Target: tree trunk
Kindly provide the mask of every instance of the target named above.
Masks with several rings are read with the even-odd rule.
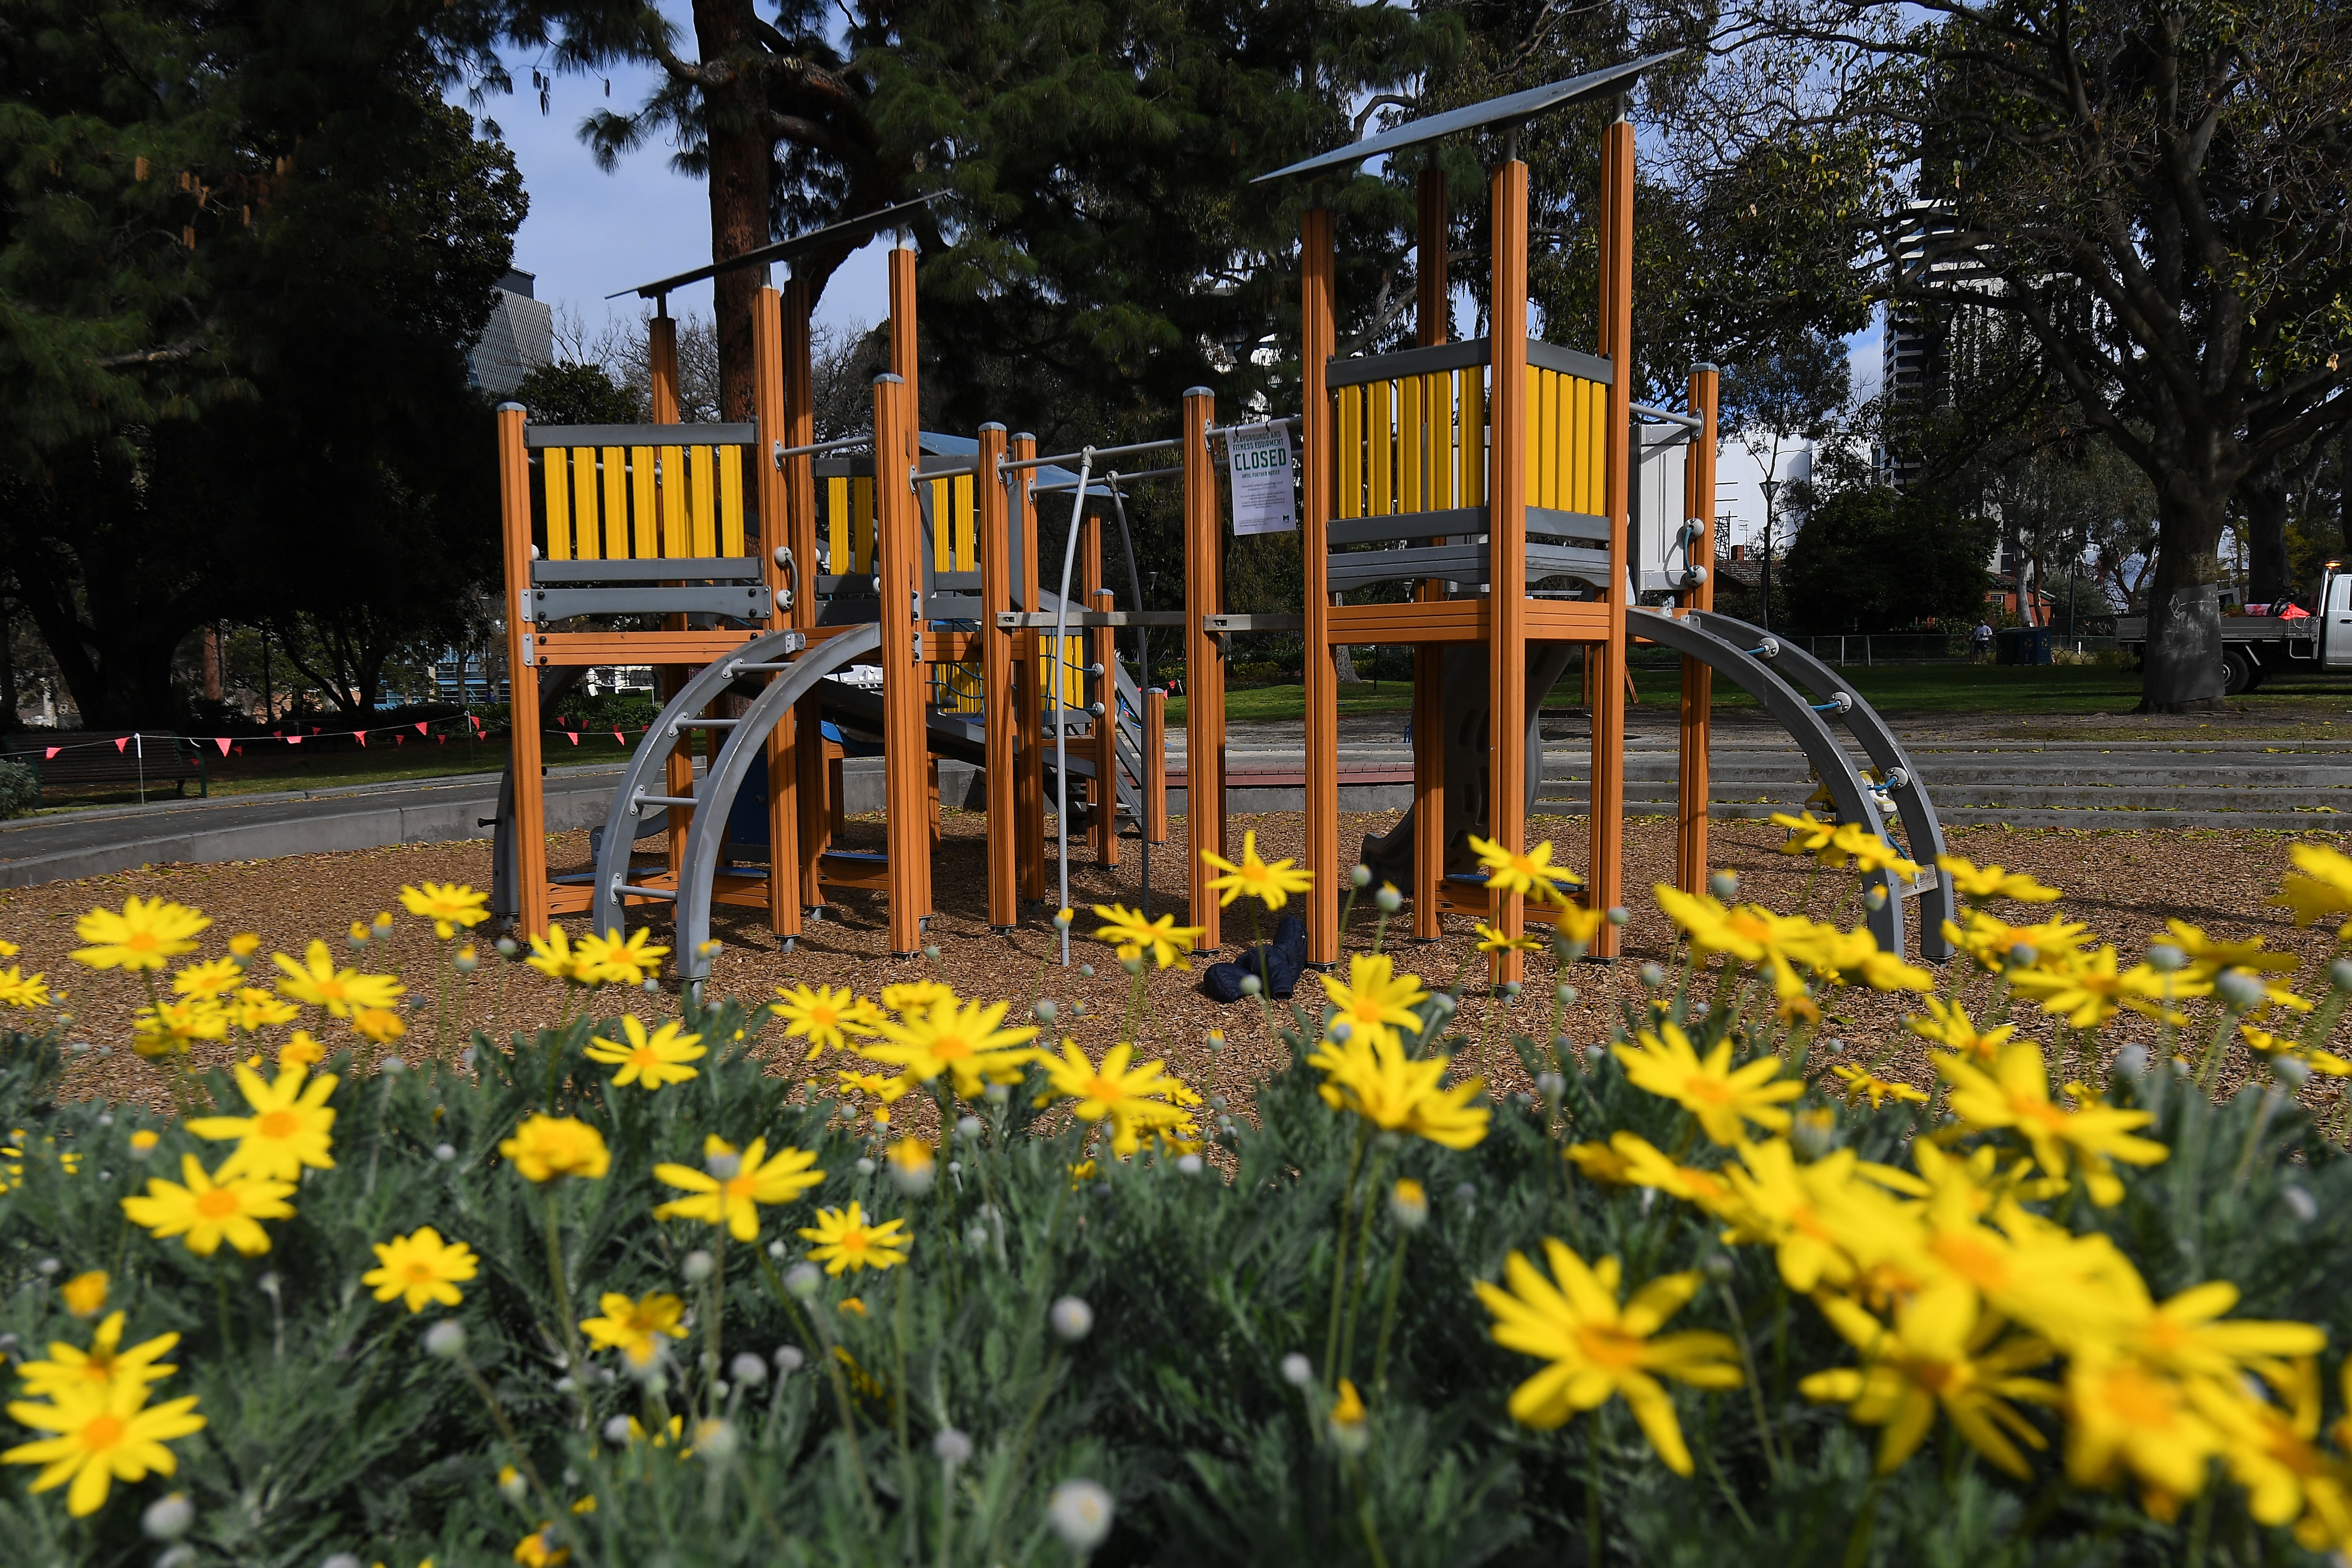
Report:
[[[2159,495],[2158,552],[2155,575],[2148,588],[2141,712],[2162,713],[2210,710],[2221,707],[2224,689],[2218,589],[2220,574],[2218,547],[2225,505],[2220,497],[2192,491],[2177,478]]]
[[[2246,527],[2251,572],[2250,597],[2253,602],[2274,603],[2292,594],[2285,535],[2290,506],[2288,478],[2283,455],[2273,457],[2241,483],[2237,498]]]
[[[709,159],[708,174],[712,260],[721,263],[769,241],[772,141],[759,126],[763,106],[756,78],[739,69],[723,79],[707,80],[702,89]],[[714,278],[714,327],[719,367],[720,417],[730,422],[752,419],[754,369],[751,307],[762,280],[758,269],[744,267]],[[753,13],[746,0],[696,0],[693,10],[699,56],[707,68],[749,52],[744,30]]]

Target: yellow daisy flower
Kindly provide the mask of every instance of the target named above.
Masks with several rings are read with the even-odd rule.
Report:
[[[681,1020],[670,1020],[650,1034],[633,1015],[621,1019],[625,1044],[593,1036],[585,1052],[589,1059],[620,1068],[613,1079],[617,1088],[637,1083],[650,1092],[668,1084],[685,1082],[698,1076],[696,1068],[687,1065],[707,1055],[698,1034],[680,1034]]]
[[[823,1050],[845,1048],[850,1035],[870,1033],[880,1022],[873,1003],[858,997],[847,987],[810,986],[803,984],[777,990],[778,1003],[770,1004],[771,1010],[785,1023],[785,1036],[810,1041],[804,1060],[814,1060]]]
[[[225,1239],[242,1256],[257,1256],[270,1250],[270,1241],[259,1220],[293,1218],[296,1211],[283,1200],[296,1190],[292,1184],[257,1176],[239,1176],[220,1180],[207,1174],[194,1154],[183,1154],[184,1184],[158,1177],[148,1179],[146,1195],[121,1199],[124,1213],[158,1240],[181,1236],[191,1253],[211,1258]]]
[[[1210,880],[1206,886],[1220,894],[1220,906],[1229,906],[1244,895],[1257,900],[1269,910],[1279,910],[1291,896],[1307,894],[1312,884],[1312,872],[1295,868],[1292,858],[1269,863],[1261,859],[1255,848],[1254,830],[1245,832],[1243,860],[1235,864],[1204,850],[1201,858],[1206,864],[1226,874]]]
[[[756,1241],[759,1230],[758,1207],[787,1204],[823,1182],[825,1173],[814,1167],[815,1154],[789,1146],[769,1157],[765,1139],[755,1139],[740,1153],[714,1133],[706,1140],[705,1155],[736,1156],[735,1174],[721,1178],[706,1170],[669,1162],[655,1166],[656,1179],[692,1194],[660,1205],[653,1212],[656,1219],[677,1217],[726,1226],[735,1239],[746,1243]]]
[[[301,1003],[321,1006],[336,1017],[350,1017],[356,1008],[391,1009],[406,989],[394,976],[362,974],[352,969],[337,969],[324,942],[314,940],[308,945],[301,965],[281,952],[271,956],[285,977],[277,985],[281,994]]]
[[[610,1153],[599,1131],[575,1119],[533,1114],[519,1126],[514,1135],[499,1142],[499,1153],[513,1163],[520,1174],[536,1184],[572,1176],[601,1180],[609,1169]]]
[[[1695,1115],[1707,1136],[1718,1144],[1734,1145],[1745,1140],[1744,1122],[1752,1121],[1772,1131],[1786,1131],[1791,1117],[1780,1105],[1803,1094],[1803,1082],[1791,1079],[1776,1080],[1781,1065],[1776,1058],[1760,1057],[1735,1069],[1730,1066],[1731,1043],[1724,1039],[1703,1061],[1683,1030],[1670,1023],[1638,1036],[1638,1046],[1617,1045],[1611,1047],[1634,1086],[1680,1104]]]
[[[211,1141],[239,1140],[238,1147],[215,1173],[221,1179],[245,1173],[284,1182],[299,1182],[303,1167],[331,1169],[331,1132],[338,1112],[325,1103],[340,1082],[335,1075],[310,1077],[299,1067],[282,1067],[274,1083],[267,1082],[249,1067],[240,1063],[235,1069],[237,1085],[253,1114],[247,1117],[216,1116],[191,1119],[188,1131]]]
[[[810,1260],[824,1263],[829,1275],[837,1277],[845,1270],[857,1271],[869,1268],[883,1270],[907,1261],[913,1237],[904,1234],[904,1219],[895,1218],[877,1224],[868,1224],[858,1203],[853,1200],[845,1209],[818,1209],[815,1226],[800,1228],[798,1236],[815,1244],[807,1254]]]
[[[8,1415],[21,1425],[55,1435],[0,1452],[0,1462],[45,1466],[27,1489],[39,1493],[70,1482],[67,1505],[70,1517],[87,1517],[104,1506],[114,1480],[136,1484],[152,1473],[168,1475],[176,1471],[176,1458],[163,1444],[203,1429],[206,1418],[194,1413],[195,1396],[186,1396],[148,1407],[144,1384],[116,1384],[102,1391],[44,1405],[20,1401],[8,1404]]]
[[[195,909],[159,898],[145,900],[131,896],[121,912],[101,909],[92,910],[77,920],[76,933],[88,946],[73,951],[71,957],[91,968],[162,971],[171,958],[195,949],[195,936],[213,922]]]
[[[688,1331],[682,1322],[685,1303],[677,1295],[656,1292],[636,1300],[617,1292],[602,1293],[599,1302],[601,1315],[581,1321],[579,1327],[597,1348],[620,1351],[633,1366],[643,1367],[651,1363],[661,1349],[661,1338],[684,1339]]]
[[[429,1302],[453,1307],[461,1304],[462,1294],[457,1286],[478,1277],[478,1258],[464,1241],[445,1242],[436,1228],[429,1226],[372,1246],[380,1266],[362,1276],[362,1284],[372,1288],[379,1303],[403,1298],[411,1314],[421,1312]]]
[[[488,918],[487,895],[461,883],[436,884],[427,880],[421,888],[404,885],[399,890],[403,906],[410,914],[432,921],[437,938],[449,940],[462,928],[468,928]]]

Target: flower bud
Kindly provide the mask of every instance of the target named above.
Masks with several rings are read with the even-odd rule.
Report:
[[[2271,1068],[2273,1075],[2291,1091],[2300,1090],[2309,1080],[2312,1075],[2312,1067],[2299,1056],[2282,1053],[2271,1058]]]
[[[723,1418],[705,1419],[695,1426],[693,1436],[694,1451],[709,1463],[724,1465],[735,1457],[740,1447],[740,1432],[733,1423]]]
[[[1827,1155],[1834,1145],[1836,1116],[1833,1110],[1824,1107],[1801,1112],[1795,1117],[1790,1134],[1790,1141],[1800,1154],[1809,1160],[1818,1160]]]
[[[176,1541],[187,1532],[194,1521],[194,1507],[184,1493],[174,1491],[151,1503],[142,1514],[142,1530],[151,1540],[166,1542]]]
[[[615,1415],[605,1422],[601,1431],[606,1442],[615,1446],[625,1446],[630,1440],[629,1422],[626,1416]]]
[[[1071,1003],[1074,1017],[1083,1019],[1087,1014],[1087,1004],[1081,998]],[[1091,966],[1082,966],[1082,970],[1090,976],[1091,973]]]
[[[731,1381],[746,1387],[755,1387],[764,1383],[767,1376],[767,1364],[760,1356],[747,1352],[741,1352],[733,1357],[729,1365],[729,1374]]]
[[[1359,889],[1368,887],[1371,879],[1371,871],[1368,866],[1360,862],[1350,868],[1349,879],[1352,887]]]
[[[495,943],[496,950],[503,957],[510,959],[516,956],[520,950],[519,945],[513,938],[501,936]]]
[[[1382,914],[1395,914],[1401,908],[1403,895],[1391,884],[1384,883],[1374,896],[1375,906]]]
[[[443,1142],[436,1145],[433,1151],[433,1157],[438,1162],[446,1163],[452,1162],[457,1158],[457,1152],[452,1143]]]
[[[821,1288],[823,1277],[820,1269],[814,1264],[804,1262],[795,1266],[785,1274],[784,1282],[788,1291],[797,1299],[804,1302],[813,1299]]]
[[[455,1360],[463,1355],[467,1343],[467,1335],[462,1324],[453,1320],[443,1320],[434,1324],[425,1336],[425,1347],[428,1353],[438,1358]]]
[[[971,1439],[959,1429],[948,1426],[935,1434],[931,1445],[934,1455],[944,1466],[952,1468],[969,1461],[974,1450]]]
[[[1070,1295],[1066,1295],[1054,1301],[1049,1310],[1049,1321],[1055,1335],[1066,1342],[1074,1343],[1087,1338],[1093,1325],[1094,1318],[1090,1306],[1082,1299]]]
[[[704,1158],[705,1171],[713,1178],[722,1183],[734,1179],[740,1173],[741,1160],[740,1153],[730,1150],[715,1149],[707,1152]]]
[[[1734,1260],[1727,1252],[1718,1250],[1708,1253],[1702,1262],[1701,1267],[1708,1278],[1719,1283],[1728,1280],[1733,1275],[1735,1267]]]
[[[986,1225],[975,1222],[964,1232],[964,1238],[969,1248],[976,1255],[982,1254],[987,1250],[991,1238],[991,1234]]]
[[[1058,1005],[1051,999],[1040,999],[1034,1005],[1033,1013],[1039,1022],[1049,1026],[1054,1023],[1058,1014]]]
[[[1662,966],[1654,961],[1643,963],[1637,972],[1638,977],[1644,987],[1654,990],[1663,986],[1666,973]]]
[[[1403,1178],[1393,1184],[1389,1197],[1389,1206],[1392,1220],[1400,1229],[1409,1233],[1419,1230],[1427,1223],[1429,1208],[1426,1194],[1421,1184],[1412,1178]]]
[[[1630,921],[1630,911],[1622,906],[1612,906],[1605,911],[1604,917],[1609,924],[1619,927],[1624,927]]]
[[[321,1560],[320,1568],[363,1568],[362,1559],[354,1554],[347,1552],[335,1552]]]
[[[2339,992],[2352,992],[2352,958],[2339,957],[2331,963],[2328,971],[2331,986]]]
[[[498,1489],[510,1500],[520,1501],[527,1493],[529,1489],[528,1481],[516,1467],[510,1464],[502,1467],[498,1475]]]
[[[2037,947],[2032,943],[2018,942],[2011,947],[2006,956],[2006,963],[2011,969],[2021,969],[2032,968],[2039,963],[2040,956]]]
[[[928,944],[921,950],[922,955],[927,961],[936,963],[940,960],[940,951],[935,943]]]
[[[1200,1155],[1188,1152],[1179,1156],[1175,1162],[1175,1167],[1181,1173],[1189,1176],[1199,1174],[1204,1168],[1204,1163]]]
[[[2150,1067],[2149,1054],[2144,1046],[2134,1044],[2126,1047],[2118,1052],[2115,1064],[2116,1077],[2140,1078],[2146,1076]]]
[[[2176,944],[2159,942],[2150,945],[2146,952],[2145,960],[2151,969],[2163,973],[2176,973],[2185,967],[2188,959],[2185,952]]]
[[[1556,1103],[1564,1094],[1566,1084],[1565,1077],[1557,1071],[1548,1070],[1538,1075],[1534,1080],[1538,1092],[1546,1101]]]
[[[872,1158],[861,1156],[855,1163],[855,1168],[861,1176],[870,1176],[877,1168]]]
[[[709,1251],[698,1248],[688,1253],[682,1261],[681,1273],[688,1283],[698,1284],[708,1280],[715,1270],[715,1259]]]
[[[1718,900],[1727,903],[1738,897],[1739,879],[1736,871],[1726,868],[1717,870],[1709,876],[1708,886],[1711,892]]]
[[[1256,973],[1245,973],[1240,981],[1240,991],[1246,995],[1257,996],[1262,989],[1261,978]]]
[[[2215,992],[2228,1010],[2243,1013],[2260,1005],[2265,998],[2264,987],[2257,977],[2241,968],[2231,968],[2223,971],[2215,983]]]
[[[1506,999],[1514,1001],[1522,994],[1523,986],[1521,983],[1517,981],[1510,981],[1503,984],[1499,988],[1501,994]]]
[[[1555,994],[1557,1002],[1563,1007],[1573,1005],[1579,999],[1580,994],[1576,986],[1567,983],[1562,983],[1556,986]]]
[[[1353,1026],[1349,1020],[1342,1018],[1331,1021],[1326,1032],[1330,1040],[1343,1045],[1352,1038]]]
[[[779,1347],[773,1353],[772,1357],[781,1375],[789,1377],[805,1364],[805,1355],[796,1345],[786,1344]]]
[[[1297,1387],[1307,1387],[1313,1380],[1313,1367],[1307,1357],[1299,1352],[1291,1352],[1284,1357],[1280,1364],[1281,1374],[1286,1381]]]
[[[919,1138],[909,1136],[894,1142],[885,1153],[893,1183],[903,1195],[912,1198],[923,1196],[932,1188],[936,1178],[936,1162],[929,1145]]]
[[[980,1138],[983,1130],[983,1124],[978,1117],[968,1114],[960,1118],[956,1124],[956,1131],[964,1141],[976,1142]]]
[[[1056,1535],[1073,1552],[1088,1552],[1102,1542],[1109,1534],[1114,1512],[1113,1500],[1105,1489],[1089,1479],[1070,1479],[1057,1486],[1049,1498],[1047,1512],[1050,1525]]]

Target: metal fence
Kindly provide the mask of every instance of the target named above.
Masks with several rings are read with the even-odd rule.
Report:
[[[1805,640],[1810,653],[1836,667],[1968,661],[1977,657],[1969,636],[1926,633],[1853,634],[1815,636]],[[2083,658],[2114,651],[2118,646],[2116,637],[2081,636],[2067,637],[2061,630],[2052,636],[2053,649]]]

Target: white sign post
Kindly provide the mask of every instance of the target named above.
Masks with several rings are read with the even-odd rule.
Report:
[[[1237,537],[1296,531],[1297,525],[1294,473],[1286,421],[1228,426],[1227,437],[1234,510],[1234,531]]]

